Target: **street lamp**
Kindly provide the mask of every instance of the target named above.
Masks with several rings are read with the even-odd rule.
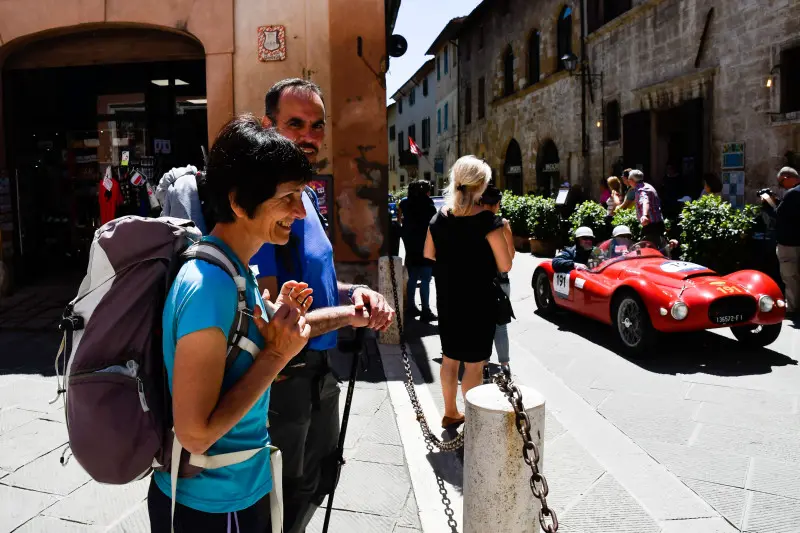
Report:
[[[601,95],[601,117],[596,126],[600,129],[605,123],[604,92],[604,76],[602,71],[598,74],[592,74],[588,69],[585,61],[580,61],[578,57],[572,53],[568,53],[560,58],[571,77],[575,75],[580,62],[580,73],[590,79],[599,78]],[[606,173],[605,164],[605,141],[604,136],[601,132],[602,157],[603,173]]]

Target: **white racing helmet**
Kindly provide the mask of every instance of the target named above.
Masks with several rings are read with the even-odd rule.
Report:
[[[590,238],[594,239],[595,237],[592,229],[586,226],[577,228],[574,235],[576,239],[585,238]]]
[[[614,228],[612,233],[612,237],[617,237],[623,235],[631,235],[632,237],[632,232],[628,226],[624,225],[619,225]]]

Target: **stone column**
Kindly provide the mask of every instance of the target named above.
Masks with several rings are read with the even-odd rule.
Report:
[[[379,286],[378,291],[386,298],[388,302],[396,311],[400,319],[406,319],[403,315],[405,290],[405,279],[402,261],[400,257],[386,257],[379,257]],[[399,344],[400,340],[397,320],[395,320],[388,330],[379,334],[379,342],[382,344]],[[395,300],[391,275],[390,261],[394,263],[395,271],[395,281],[397,289],[397,300]]]
[[[485,533],[491,531],[507,533],[540,533],[538,514],[541,506],[539,502],[532,494],[529,484],[531,472],[522,457],[522,440],[516,428],[513,407],[494,383],[472,388],[466,395],[465,456],[464,463],[463,510],[464,533]],[[542,470],[545,408],[545,399],[532,389],[518,385],[522,395],[523,403],[531,424],[531,436],[541,455],[539,466]]]

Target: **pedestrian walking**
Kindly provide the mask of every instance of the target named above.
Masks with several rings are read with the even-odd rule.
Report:
[[[638,170],[632,170],[629,174],[629,179],[635,183],[635,204],[637,212],[637,217],[642,225],[643,239],[653,243],[657,248],[661,248],[665,232],[665,226],[658,194],[653,186],[644,182],[644,176],[642,172]]]
[[[500,365],[510,371],[510,346],[507,327],[510,320],[510,316],[498,316],[498,321],[495,330],[494,343]],[[501,191],[495,185],[490,184],[480,199],[480,203],[484,209],[498,216],[502,195]],[[496,283],[508,299],[509,298],[511,289],[509,276],[507,272],[498,272]],[[511,231],[509,222],[503,218],[503,230],[506,240],[510,257],[513,260],[516,251],[513,245],[513,235]]]
[[[779,187],[786,191],[784,196],[776,211],[776,228],[777,254],[780,266],[781,277],[785,285],[785,292],[787,304],[787,314],[797,318],[800,307],[800,177],[795,169],[791,167],[784,167],[779,172],[777,177]]]
[[[246,336],[260,349],[255,357],[242,353],[227,365],[228,337],[237,314],[237,285],[226,271],[202,260],[190,260],[181,267],[167,297],[162,319],[164,365],[172,399],[175,436],[189,454],[216,454],[265,448],[238,464],[200,472],[195,477],[183,478],[173,487],[169,472],[155,472],[148,494],[148,506],[151,529],[154,533],[176,531],[230,532],[232,521],[239,531],[264,533],[271,530],[269,494],[272,490],[267,415],[271,386],[281,370],[302,349],[310,337],[310,327],[303,316],[311,303],[311,290],[304,284],[286,283],[276,303],[280,306],[267,323],[267,304],[261,298],[254,277],[246,274],[248,260],[265,242],[286,243],[291,223],[305,215],[299,195],[311,177],[311,168],[303,153],[287,139],[264,128],[254,116],[234,118],[222,129],[209,154],[207,178],[213,194],[218,223],[205,241],[215,246],[234,266],[246,283],[246,307],[255,311]]]
[[[490,358],[496,328],[498,304],[494,288],[494,281],[498,272],[508,272],[511,267],[511,258],[502,218],[477,205],[492,176],[489,165],[473,156],[469,155],[458,159],[452,168],[445,196],[445,206],[432,219],[425,245],[424,256],[436,262],[434,267],[439,317],[439,329],[443,352],[440,374],[445,405],[442,427],[463,423],[464,415],[459,413],[456,402],[460,361],[466,364],[460,387],[464,396],[472,388],[482,383],[485,361]]]
[[[406,255],[405,262],[409,275],[406,294],[406,316],[413,317],[419,316],[422,321],[429,322],[437,319],[436,315],[430,310],[430,289],[432,277],[433,263],[424,257],[423,252],[429,223],[436,212],[436,208],[430,196],[430,184],[422,179],[409,184],[408,196],[402,200],[399,205],[403,223],[402,232]],[[420,283],[421,310],[415,306],[417,283]]]

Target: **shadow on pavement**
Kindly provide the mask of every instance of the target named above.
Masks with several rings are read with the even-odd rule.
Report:
[[[582,316],[564,312],[559,312],[552,316],[542,318],[558,326],[559,330],[572,332],[615,353],[642,368],[655,373],[675,375],[701,373],[719,376],[742,376],[766,374],[772,372],[772,367],[798,365],[798,361],[768,348],[747,348],[738,341],[707,331],[673,334],[660,334],[659,340],[646,357],[637,358],[623,351],[614,331],[611,327]]]
[[[423,383],[434,383],[433,371],[429,355],[421,339],[425,337],[436,336],[439,334],[438,326],[434,324],[420,321],[416,319],[412,320],[404,317],[403,324],[409,351],[409,355],[416,364],[420,372],[420,376]],[[435,371],[438,372],[438,367]]]

